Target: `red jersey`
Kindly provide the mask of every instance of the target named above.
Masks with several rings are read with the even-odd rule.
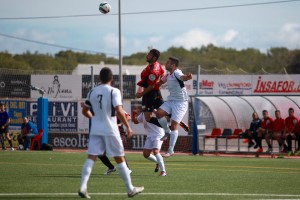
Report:
[[[264,118],[261,124],[261,127],[265,129],[272,130],[273,128],[273,124],[274,120],[270,117],[268,116],[265,120]]]
[[[285,120],[281,118],[277,119],[275,119],[273,123],[273,131],[276,132],[280,132],[284,130],[285,126]]]
[[[298,118],[294,116],[292,117],[288,117],[285,119],[286,129],[286,133],[290,133],[293,129],[297,123],[298,122]]]
[[[150,85],[155,85],[154,90],[159,90],[160,87],[157,84],[160,80],[162,76],[163,76],[165,71],[164,70],[159,62],[156,62],[152,65],[147,65],[147,66],[141,73],[141,81],[138,82],[137,85],[141,86],[145,88],[146,88]]]
[[[300,121],[298,121],[295,127],[295,131],[293,132],[300,134]],[[298,143],[298,145],[299,145],[299,144]]]

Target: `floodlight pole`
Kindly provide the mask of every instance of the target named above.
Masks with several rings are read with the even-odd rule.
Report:
[[[118,27],[119,33],[119,87],[122,97],[123,95],[123,84],[122,67],[122,52],[121,35],[121,0],[119,0],[118,3],[119,4],[118,7],[119,11],[118,9],[118,15],[119,19],[118,21],[119,29]]]

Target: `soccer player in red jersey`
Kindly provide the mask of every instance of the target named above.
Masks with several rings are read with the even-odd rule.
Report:
[[[274,121],[269,115],[267,110],[263,110],[262,115],[263,113],[263,120],[261,124],[261,128],[260,126],[257,131],[258,135],[257,144],[259,148],[257,151],[257,153],[261,153],[263,152],[262,143],[262,138],[267,135],[272,131],[273,127],[273,121]],[[267,141],[268,145],[268,148],[272,148],[271,144]]]
[[[151,49],[149,53],[147,54],[146,58],[148,63],[149,63],[146,67],[141,73],[141,81],[140,81],[136,84],[144,89],[140,92],[137,92],[135,96],[138,98],[142,98],[142,107],[145,117],[146,121],[154,124],[158,126],[160,126],[156,118],[152,118],[151,119],[153,110],[158,108],[159,106],[163,104],[163,99],[160,91],[160,87],[158,84],[161,78],[164,74],[165,72],[163,68],[159,62],[157,61],[160,56],[160,52],[156,49]]]
[[[280,152],[282,149],[282,145],[283,143],[282,136],[284,132],[285,128],[285,121],[281,116],[281,112],[278,110],[275,111],[275,116],[276,118],[273,123],[273,132],[272,137],[267,136],[265,137],[266,141],[269,140],[268,144],[269,144],[271,139],[276,139],[278,142],[280,148]],[[272,145],[268,150],[270,154],[272,151]]]
[[[290,153],[288,154],[292,154],[292,139],[296,139],[295,131],[295,127],[298,121],[298,119],[295,115],[294,117],[294,110],[293,108],[289,108],[288,113],[289,111],[289,116],[285,119],[285,123],[286,127],[285,128],[285,132],[283,136],[284,140],[285,138],[287,143],[287,147],[286,150]]]

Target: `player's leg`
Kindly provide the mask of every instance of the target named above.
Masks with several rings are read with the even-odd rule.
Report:
[[[157,162],[158,166],[159,164],[159,169],[161,169],[160,177],[161,176],[167,176],[167,175],[164,162],[163,158],[160,153],[160,149],[162,144],[162,141],[158,140],[156,142],[156,148],[153,149],[153,153],[156,158]],[[155,171],[157,170],[154,171],[156,172],[159,170]]]
[[[0,141],[2,146],[2,150],[6,150],[5,144],[4,141],[3,133],[4,132],[0,131]],[[1,128],[0,127],[0,129],[1,129]]]
[[[143,97],[144,101],[144,107],[143,111],[145,116],[146,121],[155,125],[162,128],[162,127],[158,121],[158,118],[153,116],[152,114],[154,110],[156,110],[164,103],[160,93],[160,91],[151,91],[150,93]]]
[[[272,132],[269,131],[265,136],[265,139],[268,146],[268,148],[266,152],[267,153],[272,153],[273,150],[271,142],[272,136]]]
[[[18,144],[18,149],[21,150],[25,149],[24,148],[24,141],[23,134],[19,134],[17,138],[18,142],[19,146]]]
[[[108,170],[103,174],[108,175],[116,171],[116,170],[115,166],[111,163],[108,157],[104,154],[103,155],[99,155],[98,157],[105,166],[108,167]]]
[[[292,140],[293,138],[291,134],[288,134],[286,138],[287,144],[287,150],[289,153],[289,155],[292,150]]]
[[[126,187],[127,192],[129,197],[132,197],[141,192],[144,190],[144,187],[134,187],[132,184],[131,180],[130,171],[126,164],[123,144],[120,135],[116,135],[118,136],[105,136],[104,138],[106,146],[106,154],[109,156],[114,157],[115,161],[116,161],[119,173]]]
[[[165,135],[162,139],[163,140],[167,139],[171,131],[169,127],[168,122],[165,116],[171,114],[172,108],[171,104],[168,100],[167,102],[165,102],[159,107],[155,113],[157,118],[158,118],[158,121],[163,129],[164,129]]]
[[[87,184],[90,177],[91,172],[98,155],[100,155],[104,154],[105,150],[104,148],[105,146],[103,137],[101,136],[90,135],[89,143],[88,144],[88,148],[87,152],[88,156],[84,163],[82,170],[81,179],[80,188],[78,192],[78,195],[83,198],[90,198],[87,191]]]
[[[283,148],[282,133],[280,132],[274,132],[273,135],[274,139],[278,142],[279,147],[279,151],[280,153],[283,149]]]
[[[262,143],[262,139],[266,131],[266,130],[260,127],[257,131],[257,144],[258,148],[257,153],[261,153],[263,152]]]
[[[10,146],[11,150],[14,150],[12,143],[12,140],[9,134],[9,132],[8,125],[5,129],[5,136]]]
[[[157,160],[155,156],[151,154],[152,150],[152,142],[150,138],[147,138],[144,145],[143,154],[144,158],[145,158],[153,162],[157,163]]]
[[[152,114],[152,110],[151,112],[149,111],[145,111],[144,109],[143,113],[144,111],[144,114],[146,121],[155,125],[162,128],[162,127],[158,121],[157,117],[153,117]]]
[[[300,133],[296,133],[297,141],[297,150],[296,155],[299,156],[300,154]]]
[[[178,135],[178,122],[177,122],[173,120],[171,120],[171,127],[170,138],[168,151],[162,156],[164,157],[168,157],[173,155],[174,153],[174,149],[177,141]]]
[[[178,136],[178,125],[182,120],[184,116],[187,111],[188,107],[188,103],[187,101],[181,102],[177,102],[173,101],[170,106],[171,106],[171,114],[172,112],[171,121],[171,126],[170,139],[168,152],[163,156],[166,157],[171,156],[173,153],[174,155],[174,149]]]

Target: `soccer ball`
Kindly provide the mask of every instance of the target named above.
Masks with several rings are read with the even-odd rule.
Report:
[[[99,7],[99,11],[104,14],[105,14],[109,13],[111,9],[111,5],[110,4],[106,2],[101,2],[103,3],[100,3]]]

